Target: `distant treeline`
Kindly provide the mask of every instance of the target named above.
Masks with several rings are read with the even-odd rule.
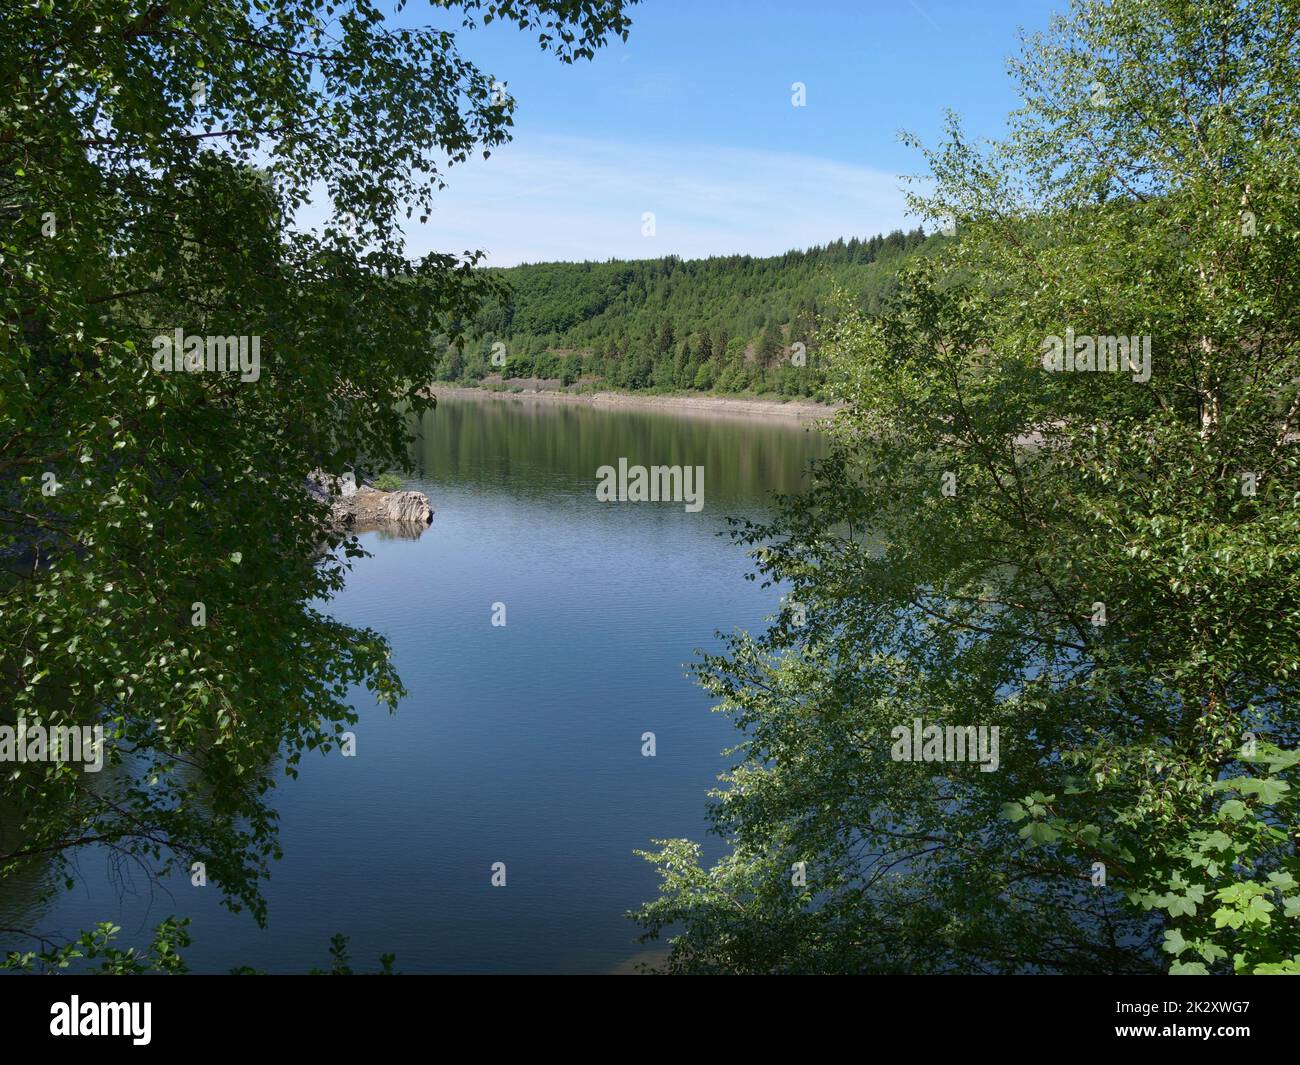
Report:
[[[843,290],[857,306],[873,314],[890,290],[900,261],[944,237],[917,230],[843,241],[763,259],[745,255],[686,260],[673,256],[651,260],[530,264],[486,271],[505,283],[508,296],[487,306],[465,330],[470,339],[461,349],[449,349],[440,363],[438,378],[447,381],[476,381],[493,377],[559,379],[563,384],[639,390],[774,393],[792,396],[817,396],[826,378],[817,356],[816,333],[834,291]]]

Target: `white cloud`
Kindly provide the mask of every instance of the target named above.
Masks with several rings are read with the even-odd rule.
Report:
[[[655,257],[672,253],[690,259],[731,253],[768,255],[853,236],[867,236],[918,223],[907,218],[899,177],[869,168],[785,153],[729,148],[684,149],[566,137],[531,137],[452,169],[427,224],[407,223],[408,254],[484,248],[492,266],[541,261]],[[655,213],[656,236],[641,236],[643,213]]]

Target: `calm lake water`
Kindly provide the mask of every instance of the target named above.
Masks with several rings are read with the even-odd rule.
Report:
[[[329,936],[345,932],[357,970],[371,970],[386,951],[405,972],[610,972],[648,957],[625,913],[656,893],[654,869],[632,852],[655,839],[689,835],[717,855],[721,844],[705,837],[706,793],[729,763],[722,753],[738,736],[683,671],[696,649],[715,646],[715,630],[758,629],[777,608],[777,591],[743,579],[750,560],[723,535],[726,516],[760,516],[772,491],[797,491],[820,440],[790,418],[740,419],[497,400],[445,400],[421,422],[414,487],[428,493],[436,512],[432,525],[415,541],[368,532],[361,541],[374,556],[357,562],[344,592],[329,607],[339,619],[386,633],[410,695],[391,716],[360,692],[356,757],[306,756],[299,780],[282,782],[274,796],[285,854],[266,887],[269,926],[221,909],[215,888],[197,889],[180,877],[159,887],[98,855],[83,855],[77,889],[38,907],[35,881],[0,888],[0,923],[58,935],[108,919],[122,925],[124,942],[144,942],[151,926],[170,914],[192,916],[191,970],[221,973],[239,964],[288,973],[327,965]],[[688,514],[681,503],[602,503],[595,498],[596,469],[624,458],[634,464],[703,465],[705,506]],[[641,735],[655,732],[658,755],[643,758]],[[491,886],[491,866],[506,863],[507,886]],[[491,625],[494,603],[505,604],[506,626]]]

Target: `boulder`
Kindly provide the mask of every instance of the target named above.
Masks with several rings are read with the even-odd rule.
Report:
[[[431,523],[434,511],[427,496],[416,491],[383,492],[366,483],[358,485],[350,473],[338,478],[315,469],[307,478],[307,490],[314,498],[330,504],[333,523],[339,527],[357,531],[399,526],[408,532],[412,529],[422,530]],[[338,490],[335,495],[330,488]]]
[[[389,520],[393,522],[428,525],[432,521],[433,511],[429,500],[424,494],[416,491],[407,490],[388,493],[383,493],[386,497],[383,503],[383,509]]]

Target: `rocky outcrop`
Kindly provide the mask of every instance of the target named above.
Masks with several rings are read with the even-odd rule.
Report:
[[[369,486],[361,486],[350,499],[338,501],[343,507],[345,520],[350,515],[352,527],[377,527],[393,523],[427,525],[432,521],[433,510],[427,497],[422,493],[415,491],[384,492]]]
[[[352,476],[333,477],[317,469],[307,478],[307,490],[314,498],[330,504],[333,523],[339,528],[354,532],[388,529],[403,536],[419,535],[431,522],[434,512],[429,500],[422,492],[408,490],[392,492],[378,490],[364,480],[359,485]]]
[[[418,491],[408,490],[391,493],[385,502],[384,507],[391,520],[405,523],[428,524],[432,522],[433,512],[429,499]]]

